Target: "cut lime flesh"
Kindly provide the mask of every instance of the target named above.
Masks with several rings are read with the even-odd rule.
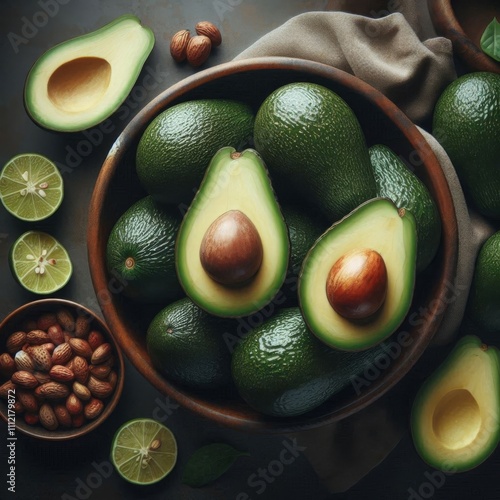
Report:
[[[111,460],[119,474],[126,480],[132,483],[144,485],[158,482],[170,473],[175,465],[177,458],[177,446],[175,438],[171,431],[160,423],[152,419],[141,418],[129,421],[120,427],[113,440],[111,452]]]
[[[61,204],[63,197],[63,180],[57,166],[44,156],[34,153],[29,153],[16,156],[9,160],[0,173],[0,198],[5,208],[14,216],[24,221],[37,221],[45,219],[54,213]]]
[[[37,231],[29,231],[20,236],[12,246],[10,257],[11,268],[14,276],[23,287],[32,292],[39,294],[50,294],[62,288],[69,280],[72,274],[72,263],[66,250],[58,241],[49,234]]]

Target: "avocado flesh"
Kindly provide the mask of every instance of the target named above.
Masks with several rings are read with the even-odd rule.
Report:
[[[318,208],[328,220],[330,224],[344,216],[363,202],[376,196],[376,187],[364,135],[356,116],[350,107],[340,96],[323,86],[311,83],[299,82],[286,85],[275,90],[262,103],[256,115],[254,130],[255,147],[262,156],[273,178],[286,194],[291,191],[302,200]],[[281,200],[282,193],[277,192]]]
[[[304,260],[299,279],[299,302],[305,320],[311,331],[329,346],[343,350],[363,350],[379,343],[393,333],[405,317],[411,304],[415,282],[416,254],[416,230],[415,221],[411,213],[397,208],[391,200],[383,198],[376,198],[363,204],[329,229],[319,238]],[[331,268],[338,259],[350,251],[366,248],[378,252],[384,260],[387,271],[387,293],[384,303],[375,315],[362,322],[346,319],[335,311],[328,300],[325,284]]]
[[[370,159],[373,168],[378,190],[377,196],[390,198],[398,207],[403,207],[411,212],[415,219],[418,239],[417,248],[417,272],[421,272],[430,264],[437,252],[441,236],[441,221],[437,207],[429,191],[423,182],[413,173],[409,169],[391,149],[385,145],[377,144],[369,148]]]
[[[26,110],[32,119],[44,128],[57,131],[72,132],[84,130],[94,126],[103,121],[119,108],[131,90],[144,64],[154,45],[154,34],[150,29],[141,25],[139,19],[132,15],[124,15],[95,31],[58,44],[47,51],[39,58],[29,72],[26,82],[24,96]]]
[[[420,388],[413,405],[411,420],[411,429],[415,447],[423,459],[430,465],[443,471],[460,472],[474,468],[482,462],[491,454],[498,444],[500,436],[500,352],[494,347],[486,347],[476,336],[468,335],[461,338],[443,363]]]
[[[220,148],[230,146],[243,149],[253,135],[254,114],[250,106],[241,102],[227,99],[200,99],[183,102],[170,107],[161,113],[148,125],[138,144],[136,158],[136,170],[142,187],[158,201],[167,204],[190,204],[212,158]]]
[[[248,149],[239,154],[233,147],[224,147],[217,152],[210,163],[200,187],[183,220],[176,243],[176,258],[177,272],[180,282],[186,293],[198,306],[215,315],[226,317],[238,317],[248,315],[257,311],[272,300],[279,290],[285,278],[289,257],[289,245],[287,229],[273,191],[265,166],[259,156],[254,150]],[[203,267],[200,258],[200,249],[204,235],[215,220],[230,210],[238,210],[248,217],[255,226],[261,238],[263,249],[262,262],[257,272],[250,281],[236,287],[227,286],[219,283],[210,277]]]

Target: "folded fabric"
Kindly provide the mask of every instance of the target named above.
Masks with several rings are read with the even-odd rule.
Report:
[[[379,90],[396,104],[416,123],[423,123],[430,117],[435,101],[446,85],[456,78],[453,62],[451,42],[447,39],[439,37],[422,42],[403,15],[398,12],[378,19],[342,12],[309,12],[292,18],[281,26],[264,36],[235,58],[239,59],[260,56],[286,56],[312,60],[333,66],[355,75]]]

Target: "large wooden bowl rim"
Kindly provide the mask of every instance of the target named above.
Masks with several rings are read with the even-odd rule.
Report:
[[[442,243],[444,254],[443,258],[442,279],[436,284],[434,300],[430,301],[426,324],[419,327],[419,333],[415,341],[409,346],[406,356],[400,356],[392,369],[371,384],[362,395],[345,405],[320,415],[309,415],[286,419],[274,419],[259,414],[244,406],[229,410],[203,398],[186,393],[166,380],[153,368],[146,350],[125,328],[117,311],[110,300],[101,303],[101,308],[108,325],[125,353],[136,368],[155,388],[195,413],[223,425],[245,431],[274,432],[292,432],[325,425],[342,419],[357,412],[377,400],[407,374],[424,351],[438,328],[448,301],[446,300],[447,286],[454,281],[457,265],[458,234],[456,217],[449,186],[437,159],[427,142],[417,128],[400,109],[376,89],[352,75],[327,65],[305,60],[281,57],[261,57],[225,63],[199,72],[175,84],[151,101],[129,123],[113,145],[100,171],[92,197],[89,211],[88,232],[88,256],[92,280],[96,292],[107,289],[109,279],[102,250],[107,245],[99,231],[99,221],[103,217],[102,208],[114,174],[127,148],[127,143],[144,129],[144,124],[149,122],[170,103],[185,93],[220,77],[259,70],[285,70],[291,72],[303,72],[332,80],[370,101],[395,123],[410,144],[425,162],[429,176],[433,178],[436,199],[443,219]]]

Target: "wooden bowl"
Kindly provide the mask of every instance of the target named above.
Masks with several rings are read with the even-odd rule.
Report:
[[[495,16],[500,22],[500,3],[496,0],[428,0],[428,6],[432,21],[437,33],[451,40],[453,45],[454,53],[464,65],[466,71],[485,71],[500,73],[500,63],[483,52],[480,46],[480,41],[482,33]]]
[[[426,348],[437,329],[447,304],[446,295],[447,284],[453,283],[457,264],[457,224],[450,191],[437,159],[419,131],[401,111],[377,90],[352,75],[323,64],[291,58],[267,57],[230,62],[200,72],[172,86],[152,101],[131,121],[110,150],[96,183],[90,206],[88,232],[88,255],[93,284],[107,322],[127,356],[140,373],[160,391],[196,413],[224,425],[240,429],[275,432],[314,427],[341,419],[369,405],[396,384],[411,368]],[[144,195],[135,172],[135,152],[140,137],[153,118],[166,108],[182,101],[200,98],[232,98],[247,102],[256,109],[269,93],[282,85],[299,81],[313,82],[326,86],[344,98],[358,116],[369,145],[383,142],[408,161],[430,189],[437,203],[443,223],[442,242],[433,266],[427,275],[429,282],[421,276],[415,296],[414,311],[421,307],[425,314],[418,317],[418,326],[404,325],[399,329],[410,332],[412,341],[401,347],[401,352],[359,395],[350,387],[314,411],[296,418],[282,419],[267,417],[256,412],[237,397],[198,393],[183,388],[169,381],[154,369],[146,348],[146,331],[153,312],[141,308],[112,290],[118,291],[116,280],[107,272],[105,257],[108,236],[118,217],[135,201]]]
[[[116,370],[118,377],[115,389],[112,395],[105,400],[105,408],[97,418],[88,421],[80,427],[69,429],[58,428],[54,431],[47,430],[39,424],[35,425],[29,425],[23,419],[22,414],[18,414],[14,417],[8,406],[8,401],[0,399],[0,417],[7,422],[9,433],[15,422],[15,429],[34,438],[52,441],[61,441],[73,439],[87,434],[103,423],[114,410],[122,393],[124,380],[124,359],[120,348],[107,326],[96,314],[87,308],[77,303],[63,299],[47,298],[25,304],[12,312],[0,324],[0,353],[6,352],[5,342],[8,336],[15,331],[21,330],[26,320],[36,319],[41,313],[54,312],[61,307],[65,307],[75,315],[79,313],[89,319],[91,328],[100,331],[113,348],[115,359],[114,369]],[[3,376],[1,384],[6,380]]]

